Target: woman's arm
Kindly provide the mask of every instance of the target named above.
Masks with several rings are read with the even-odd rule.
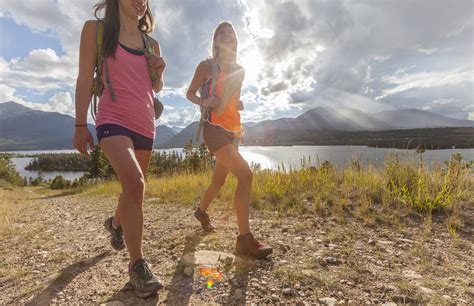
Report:
[[[79,59],[79,71],[76,83],[75,103],[76,125],[80,125],[87,124],[87,115],[89,106],[92,96],[93,81],[95,68],[97,59],[97,53],[96,34],[97,22],[93,20],[89,20],[84,24],[81,36]]]
[[[205,62],[207,61],[201,61],[196,68],[193,78],[189,87],[186,95],[187,99],[194,103],[194,104],[201,105],[203,100],[199,97],[196,94],[199,88],[205,81],[208,77],[210,72],[209,65]]]
[[[97,59],[97,48],[96,37],[97,21],[90,20],[84,24],[81,36],[79,60],[79,71],[76,83],[75,106],[75,122],[74,145],[75,147],[80,153],[88,155],[87,143],[91,149],[94,147],[92,135],[90,133],[87,127],[87,115],[89,106],[92,96],[93,81],[95,68]]]
[[[208,99],[203,99],[197,96],[196,93],[201,85],[209,78],[210,74],[210,69],[209,65],[206,61],[202,61],[197,67],[194,75],[190,85],[187,92],[186,96],[188,100],[200,106],[210,108],[217,106],[220,102],[219,98],[215,97],[211,97]]]

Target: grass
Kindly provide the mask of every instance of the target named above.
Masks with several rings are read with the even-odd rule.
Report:
[[[406,217],[419,215],[424,224],[425,230],[429,233],[431,226],[431,217],[433,213],[445,215],[447,229],[453,236],[462,224],[461,212],[463,208],[474,203],[474,178],[470,163],[465,163],[460,155],[454,155],[445,167],[425,167],[420,153],[420,160],[408,160],[395,155],[388,157],[383,168],[369,166],[365,169],[361,168],[358,161],[354,160],[342,170],[337,169],[327,162],[320,163],[320,167],[311,167],[305,166],[301,169],[279,169],[283,171],[255,170],[252,188],[252,205],[255,209],[279,212],[282,216],[318,213],[322,215],[330,215],[341,221],[347,216],[355,216],[366,225],[373,226],[381,222],[387,222],[399,226]],[[199,200],[211,180],[211,170],[200,173],[189,172],[157,178],[152,176],[147,179],[146,196],[161,202],[193,205]],[[108,181],[77,192],[97,196],[117,196],[122,189],[117,181]],[[237,182],[233,176],[229,176],[216,200],[230,210]]]

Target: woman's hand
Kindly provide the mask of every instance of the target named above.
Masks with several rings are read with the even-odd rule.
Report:
[[[166,64],[163,58],[163,57],[160,56],[156,54],[152,54],[148,56],[149,65],[154,69],[158,75],[161,75],[163,73],[166,66]]]
[[[75,128],[74,141],[74,147],[82,154],[89,156],[89,153],[87,149],[87,144],[89,144],[90,149],[93,150],[94,148],[93,138],[87,127],[88,126],[79,126]]]
[[[217,107],[221,102],[219,98],[214,96],[210,98],[202,101],[201,105],[206,108],[212,108],[210,109]]]

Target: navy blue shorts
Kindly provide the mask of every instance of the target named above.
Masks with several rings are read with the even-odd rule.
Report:
[[[104,124],[97,127],[96,128],[98,141],[100,145],[101,139],[113,136],[116,136],[120,135],[128,137],[132,140],[135,150],[153,150],[153,145],[154,139],[146,137],[142,135],[132,131],[122,126],[115,124]]]

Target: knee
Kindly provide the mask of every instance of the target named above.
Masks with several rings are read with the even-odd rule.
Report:
[[[246,165],[241,167],[237,176],[238,181],[242,183],[251,184],[253,179],[253,173],[249,166],[246,164],[244,164]]]
[[[139,199],[143,198],[145,190],[145,180],[142,174],[137,176],[129,178],[124,182],[123,187],[125,193],[135,199]]]
[[[225,178],[223,179],[213,179],[212,182],[212,186],[217,189],[219,189],[223,186],[225,182]]]

